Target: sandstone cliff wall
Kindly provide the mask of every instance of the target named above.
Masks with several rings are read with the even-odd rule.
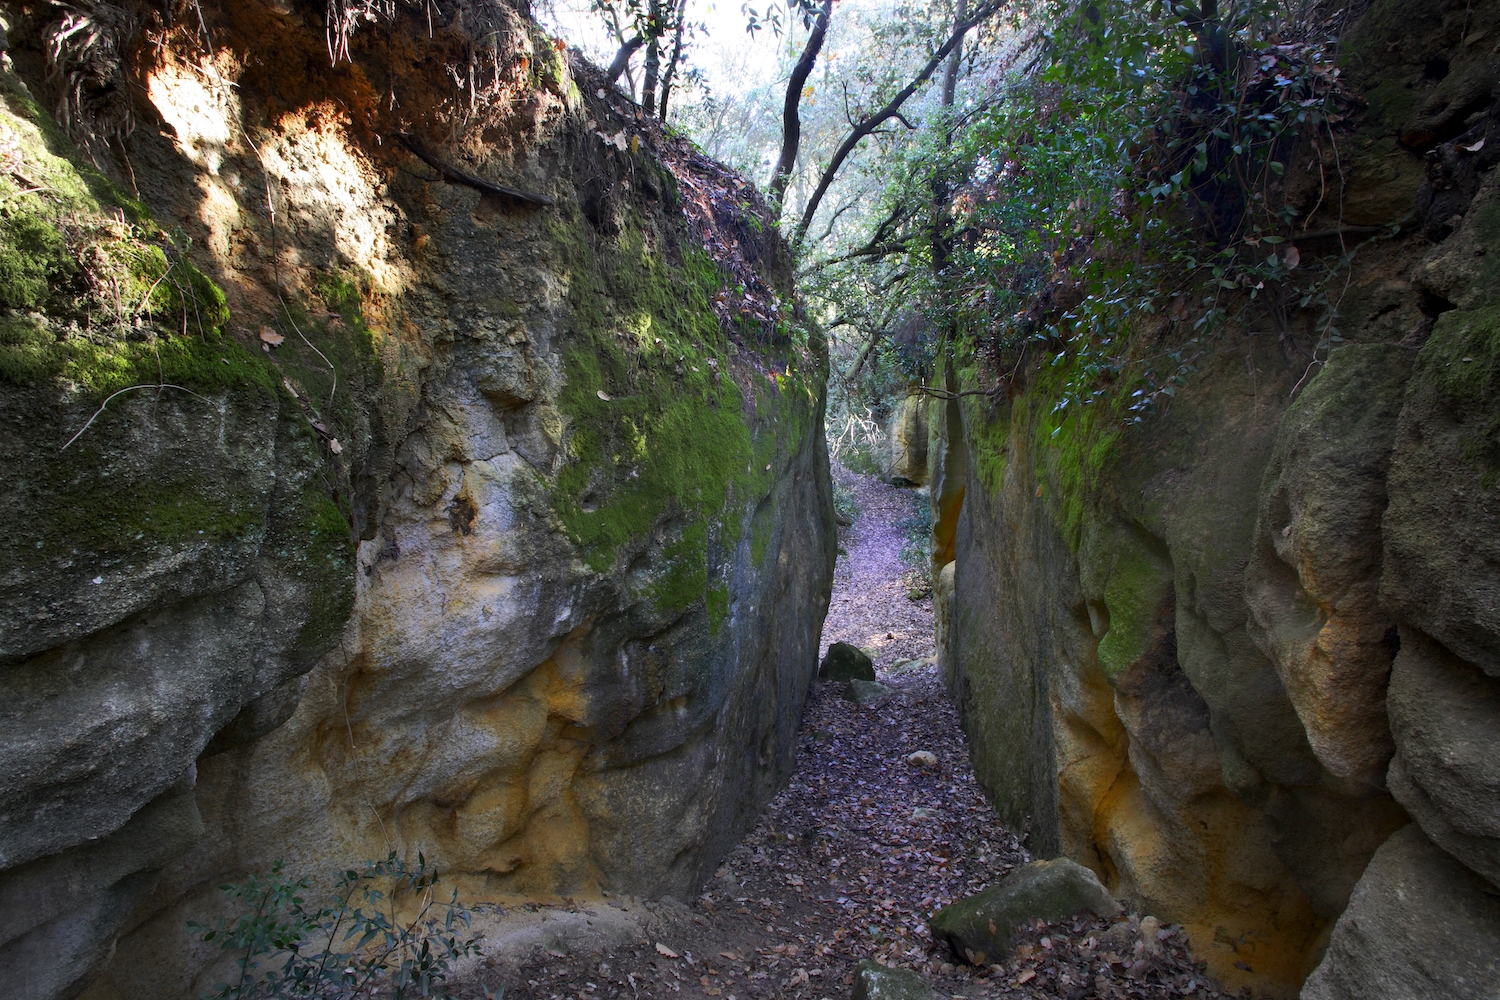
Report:
[[[1400,224],[1399,235],[1359,246],[1336,319],[1344,341],[1314,364],[1306,318],[1259,316],[1222,334],[1170,406],[1128,431],[1107,411],[1057,421],[1058,369],[1038,368],[1015,398],[934,402],[930,423],[937,561],[941,663],[958,699],[981,777],[1002,815],[1026,829],[1032,850],[1085,862],[1138,908],[1184,924],[1217,977],[1277,997],[1304,991],[1304,997],[1491,996],[1499,988],[1496,838],[1500,833],[1500,678],[1495,594],[1500,585],[1497,288],[1490,270],[1500,199],[1494,172],[1497,5],[1383,3],[1367,10],[1346,36],[1346,70],[1364,85],[1370,106],[1344,142],[1331,202],[1302,204],[1312,232]],[[980,361],[967,357],[946,372],[951,387],[979,387]]]
[[[68,195],[29,194],[31,230],[6,230],[0,272],[44,279],[5,287],[3,415],[7,429],[0,821],[0,976],[15,996],[185,997],[222,977],[186,924],[220,915],[219,883],[286,859],[291,873],[321,879],[364,858],[423,851],[470,900],[622,892],[687,895],[784,777],[828,599],[833,558],[831,492],[821,428],[826,355],[794,309],[788,259],[744,182],[653,130],[515,9],[465,3],[428,24],[410,11],[353,34],[348,59],[331,66],[321,2],[203,4],[204,23],[166,4],[80,5],[115,60],[70,50],[48,71],[61,11],[49,5],[13,5],[0,127],[13,190],[31,180]],[[107,399],[110,404],[66,452],[61,447]]]

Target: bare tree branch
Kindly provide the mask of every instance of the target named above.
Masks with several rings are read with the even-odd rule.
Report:
[[[864,118],[854,127],[831,159],[805,209],[792,241],[795,246],[800,246],[805,239],[807,230],[823,198],[844,162],[861,140],[885,122],[896,116],[903,104],[925,83],[961,42],[965,33],[1005,7],[1008,0],[990,0],[976,9],[969,17],[957,24],[953,32],[913,80],[890,100],[885,106]]]
[[[644,43],[645,39],[642,35],[638,35],[625,42],[620,46],[614,59],[606,71],[606,77],[610,83],[614,83],[625,71],[631,59]]]
[[[855,207],[860,202],[856,199],[848,202],[833,212],[829,219],[828,224],[820,239],[826,239],[831,233],[834,226],[839,218],[848,211]]]

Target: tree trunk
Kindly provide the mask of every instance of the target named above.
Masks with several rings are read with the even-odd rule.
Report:
[[[614,59],[606,71],[606,76],[610,83],[614,83],[628,68],[630,60],[644,42],[643,36],[637,35],[621,44]]]
[[[677,8],[674,41],[672,51],[663,77],[659,116],[663,122],[667,121],[669,100],[673,83],[683,52],[685,23],[687,0],[679,0]]]
[[[797,156],[800,143],[800,102],[804,88],[825,40],[834,0],[825,0],[803,51],[789,78],[784,102],[783,123],[783,142],[780,156],[774,170],[770,188],[771,200],[779,217],[784,194]]]
[[[626,55],[620,70],[626,77],[628,92],[633,100],[636,95],[636,90],[634,76],[630,68],[630,59],[634,51],[644,43],[644,36],[638,35],[630,41],[626,40],[617,9],[610,5],[609,11],[615,35],[623,50],[628,46],[635,45]],[[619,61],[618,53],[615,61]]]
[[[655,114],[661,50],[660,41],[662,34],[662,0],[650,0],[648,7],[648,17],[646,32],[648,38],[644,66],[644,75],[640,105],[649,114]]]
[[[959,34],[959,42],[951,54],[945,72],[942,94],[942,107],[947,108],[954,104],[958,75],[962,60],[962,33]],[[954,20],[955,30],[962,31],[967,12],[967,0],[957,0]]]
[[[931,264],[934,277],[940,279],[949,259],[949,246],[948,239],[951,222],[948,212],[948,203],[951,193],[949,183],[941,164],[932,179],[932,226],[931,235],[932,253]],[[964,23],[967,16],[967,0],[956,0],[954,27],[959,39],[950,55],[945,71],[941,96],[941,104],[946,118],[955,101],[957,80],[962,61]],[[944,120],[944,147],[951,145],[953,133],[951,122]]]

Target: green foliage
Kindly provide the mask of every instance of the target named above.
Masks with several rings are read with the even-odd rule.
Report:
[[[910,495],[911,510],[896,526],[903,536],[899,556],[901,561],[908,568],[903,578],[909,590],[924,593],[932,590],[931,570],[932,556],[932,515],[929,497],[924,493],[913,490]]]
[[[448,903],[433,906],[438,875],[421,854],[413,867],[392,853],[385,859],[338,873],[331,902],[311,906],[306,899],[313,885],[308,878],[292,879],[279,861],[268,876],[251,875],[243,882],[220,886],[241,907],[238,917],[219,920],[212,928],[190,922],[205,942],[216,944],[233,955],[239,972],[235,982],[222,984],[204,997],[216,1000],[249,1000],[253,998],[311,998],[330,1000],[382,997],[450,997],[449,978],[453,961],[479,952],[473,939],[461,936],[469,925],[469,913],[457,903],[456,890]]]
[[[844,367],[860,369],[846,395],[880,405],[879,360],[883,351],[911,364],[910,380],[931,372],[933,348],[980,357],[983,374],[969,387],[993,389],[1049,363],[1068,375],[1050,388],[1062,410],[1126,398],[1117,417],[1130,424],[1169,401],[1190,378],[1226,320],[1259,318],[1286,328],[1289,314],[1315,312],[1314,353],[1342,342],[1335,321],[1338,294],[1354,250],[1316,258],[1293,244],[1298,209],[1288,202],[1283,177],[1293,154],[1316,158],[1348,111],[1330,25],[1274,0],[1234,5],[1220,22],[1196,20],[1196,8],[1112,2],[1084,7],[1045,0],[1017,17],[1022,39],[989,92],[975,93],[947,114],[933,113],[881,162],[885,184],[857,240],[827,251],[804,268],[813,298],[879,345],[862,365],[846,349]],[[829,415],[843,419],[835,395]]]
[[[858,519],[860,511],[855,490],[851,484],[840,478],[834,478],[833,483],[833,493],[835,514],[841,523],[854,524]]]
[[[1318,143],[1345,112],[1331,38],[1319,34],[1322,26],[1296,23],[1273,4],[1251,5],[1223,24],[1194,24],[1178,13],[1162,17],[1159,8],[1117,2],[1105,6],[1098,21],[1056,5],[1040,12],[1049,24],[1045,70],[1009,83],[998,100],[961,132],[942,166],[964,180],[951,203],[957,234],[948,247],[954,263],[935,289],[953,327],[1004,357],[1044,354],[1070,373],[1057,398],[1060,406],[1088,405],[1126,386],[1132,395],[1123,416],[1130,423],[1175,394],[1231,309],[1247,309],[1264,295],[1275,312],[1321,307],[1324,346],[1338,341],[1327,296],[1328,278],[1348,265],[1348,255],[1314,263],[1287,241],[1296,211],[1281,198],[1283,166],[1298,143]],[[1162,342],[1166,326],[1181,332]]]

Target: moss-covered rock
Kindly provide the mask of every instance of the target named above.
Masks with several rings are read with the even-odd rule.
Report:
[[[862,709],[878,704],[894,694],[894,690],[888,686],[875,681],[865,680],[857,677],[847,680],[846,697]]]
[[[949,945],[954,955],[978,967],[1007,961],[1016,943],[1016,930],[1033,920],[1059,921],[1085,911],[1101,916],[1109,917],[1120,911],[1120,905],[1103,887],[1094,873],[1068,858],[1032,862],[1013,870],[996,884],[979,893],[945,907],[931,919],[933,936]]]
[[[876,677],[872,659],[865,651],[848,643],[836,642],[830,645],[821,662],[818,673],[820,678],[836,682],[845,682],[856,679],[874,683]]]
[[[119,941],[100,990],[141,997],[190,995],[216,979],[185,927],[218,905],[212,885],[288,858],[311,879],[393,849],[423,851],[469,899],[574,896],[598,890],[688,896],[786,778],[833,567],[832,502],[822,427],[827,348],[796,310],[788,254],[752,190],[738,187],[729,215],[687,215],[679,173],[702,185],[732,183],[685,144],[638,127],[601,85],[576,86],[550,39],[515,14],[498,90],[469,106],[467,127],[450,128],[446,61],[472,44],[459,20],[355,34],[351,61],[330,68],[322,30],[279,5],[253,2],[203,10],[221,59],[207,75],[195,40],[174,35],[140,54],[140,127],[123,142],[143,203],[113,203],[109,183],[75,165],[47,176],[63,200],[20,196],[37,211],[13,240],[27,265],[0,264],[0,283],[21,305],[0,315],[0,378],[15,445],[6,497],[46,515],[1,531],[0,596],[16,598],[24,652],[8,728],[36,738],[13,749],[17,775],[75,774],[67,795],[15,789],[15,845],[43,851],[47,831],[103,836],[78,850],[102,859],[141,810],[136,793],[174,767],[203,808],[203,841],[173,861],[142,855],[103,919],[68,941],[51,913],[6,923],[56,943],[71,978],[83,977],[169,862],[153,914]],[[448,180],[389,138],[409,129],[464,170],[550,195],[551,207],[524,207]],[[86,279],[116,267],[125,322]],[[69,725],[139,737],[62,739]],[[56,127],[34,133],[43,149],[65,148]],[[117,878],[78,895],[80,908],[112,891]],[[0,933],[0,970],[19,952]],[[11,39],[41,36],[29,19]],[[742,280],[758,298],[740,307]]]

